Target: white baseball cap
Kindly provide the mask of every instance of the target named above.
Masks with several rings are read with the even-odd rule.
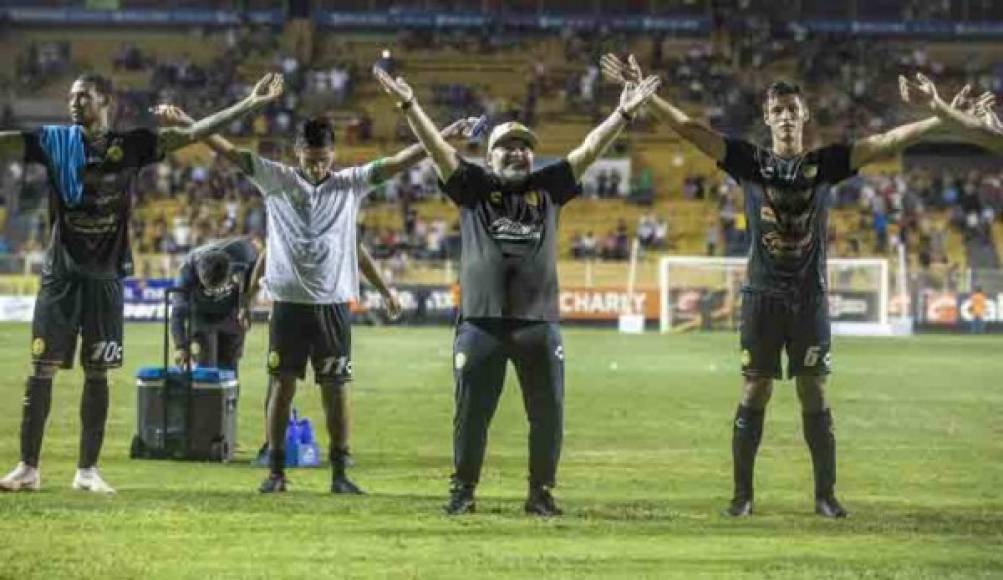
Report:
[[[535,148],[537,143],[537,137],[529,128],[519,122],[511,121],[495,126],[490,135],[488,142],[488,151],[490,151],[502,140],[509,137],[516,137],[524,140],[532,150]]]

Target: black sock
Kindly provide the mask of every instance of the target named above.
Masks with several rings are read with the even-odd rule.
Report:
[[[81,430],[78,468],[90,468],[96,466],[102,446],[109,404],[109,392],[107,378],[86,378],[84,385],[80,408]]]
[[[732,444],[734,479],[734,496],[738,498],[753,499],[753,483],[755,459],[762,436],[765,410],[738,405],[733,426],[733,435]]]
[[[269,448],[269,467],[272,476],[284,476],[285,458],[285,448]]]
[[[51,406],[52,377],[29,377],[26,382],[26,386],[22,412],[22,420],[20,430],[21,461],[32,467],[38,467],[39,459],[47,417]]]
[[[832,429],[832,417],[829,409],[817,412],[803,414],[803,429],[804,437],[810,451],[814,477],[816,498],[829,497],[833,496],[836,475],[835,452],[835,441]]]
[[[350,454],[348,448],[339,448],[332,446],[329,451],[329,457],[335,477],[344,477]]]

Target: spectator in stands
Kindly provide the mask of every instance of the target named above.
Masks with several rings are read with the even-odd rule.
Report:
[[[971,321],[969,326],[971,334],[983,334],[986,328],[987,300],[986,296],[981,287],[976,287],[969,298],[970,306],[969,312],[971,316]]]
[[[719,231],[720,225],[714,219],[708,219],[705,228],[704,238],[705,246],[705,251],[707,256],[715,256],[718,243]]]

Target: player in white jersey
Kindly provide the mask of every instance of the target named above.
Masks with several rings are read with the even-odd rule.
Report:
[[[347,384],[352,375],[349,302],[357,299],[359,282],[356,231],[357,214],[362,200],[374,186],[421,160],[426,155],[420,145],[413,145],[395,154],[360,166],[331,171],[335,155],[333,128],[328,120],[321,118],[304,121],[294,146],[298,162],[296,167],[265,159],[249,151],[237,149],[221,136],[208,140],[207,144],[242,170],[264,195],[267,215],[267,256],[265,277],[274,304],[270,320],[268,366],[271,382],[268,414],[269,476],[258,489],[263,493],[285,491],[285,431],[297,379],[304,379],[308,358],[321,391],[330,443],[330,458],[333,470],[331,489],[332,493],[363,493],[345,474],[349,459],[350,414]],[[154,111],[163,120],[186,123],[187,116],[175,107],[161,106]],[[476,120],[470,119],[455,122],[441,132],[446,138],[463,134]]]

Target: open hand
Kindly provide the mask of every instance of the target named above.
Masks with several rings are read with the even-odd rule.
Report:
[[[903,101],[907,103],[927,106],[932,110],[936,110],[938,106],[944,104],[939,95],[936,87],[932,80],[921,73],[916,73],[914,81],[902,75],[899,76],[899,83],[900,95]],[[963,89],[955,98],[962,102],[966,97],[967,90]]]
[[[150,111],[156,119],[159,125],[167,127],[182,127],[192,125],[195,121],[179,107],[169,104],[160,104],[151,108]]]
[[[182,367],[186,367],[190,360],[190,353],[188,349],[184,348],[177,348],[174,353],[174,361],[177,366]]]
[[[284,79],[281,74],[273,73],[267,73],[256,83],[249,97],[254,103],[259,105],[268,103],[277,100],[284,93]]]
[[[457,120],[442,129],[441,134],[444,138],[448,139],[460,137],[470,137],[470,133],[474,126],[478,122],[479,118],[477,117],[470,117]]]
[[[249,330],[251,325],[251,321],[249,313],[249,309],[245,307],[241,307],[238,311],[238,323],[241,329],[245,332]]]
[[[629,55],[627,63],[623,63],[615,54],[609,53],[602,56],[600,60],[600,67],[603,74],[608,80],[621,84],[625,84],[631,82],[638,84],[642,82],[644,78],[640,67],[634,55]]]
[[[619,108],[631,116],[646,103],[655,94],[661,83],[660,78],[656,75],[651,75],[636,85],[633,81],[628,81],[624,86],[620,99]]]
[[[389,75],[386,71],[378,67],[374,67],[373,70],[374,75],[381,86],[386,93],[394,97],[401,102],[410,102],[414,97],[414,91],[406,82],[403,78],[399,76],[395,79]]]

